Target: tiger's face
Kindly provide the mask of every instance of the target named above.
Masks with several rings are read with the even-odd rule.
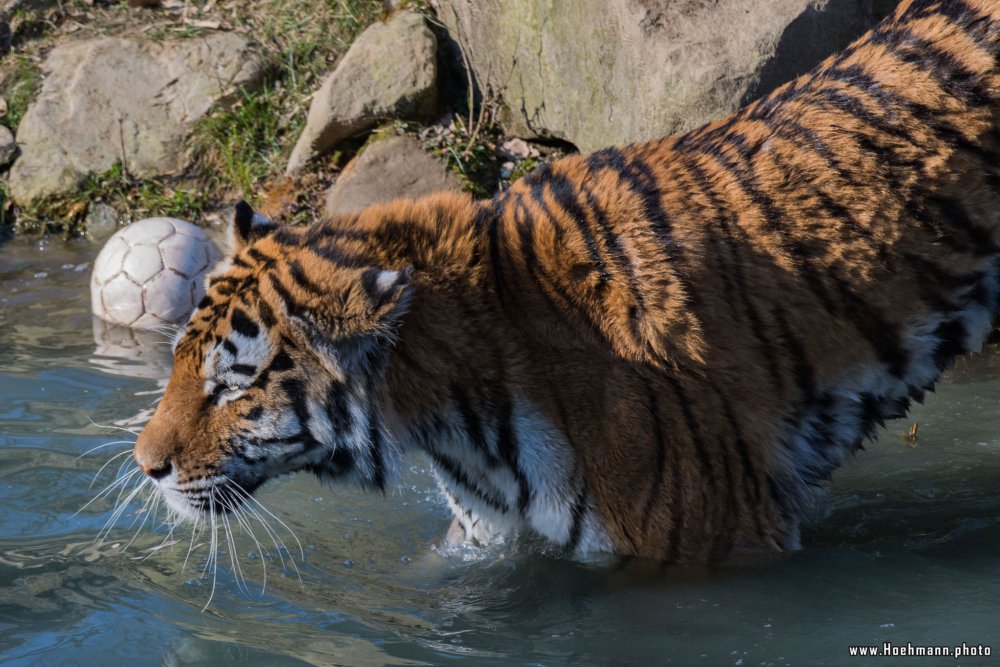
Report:
[[[234,251],[228,262],[210,276],[205,297],[176,342],[173,373],[161,403],[135,444],[135,462],[154,480],[170,506],[187,519],[236,507],[269,478],[306,469],[325,479],[352,478],[364,486],[382,489],[394,457],[382,432],[378,393],[385,357],[408,302],[410,271],[390,270],[338,262],[336,246],[311,243],[305,230],[281,228],[258,220],[248,205],[239,205],[234,226]]]

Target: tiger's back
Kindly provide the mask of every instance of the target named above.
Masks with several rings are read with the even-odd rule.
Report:
[[[307,467],[331,478],[358,472],[368,486],[383,487],[403,450],[428,453],[466,539],[484,542],[497,532],[528,528],[574,551],[602,550],[674,561],[708,561],[744,549],[780,550],[797,546],[797,521],[810,492],[887,419],[902,415],[958,354],[978,347],[995,319],[1000,293],[1000,2],[981,0],[938,2],[915,0],[838,56],[736,114],[683,136],[558,160],[487,203],[447,195],[377,207],[304,230],[250,232],[223,278],[247,283],[239,310],[262,322],[310,321],[311,335],[270,334],[252,377],[282,352],[304,369],[311,354],[336,369],[281,384],[269,372],[260,390],[275,389],[267,408],[295,425],[277,438],[309,440],[273,470]],[[187,334],[200,361],[171,382],[192,391],[206,381],[212,347],[249,345],[229,332],[234,298],[217,278]],[[182,433],[166,433],[156,417],[137,445],[137,459],[180,460]],[[227,425],[244,435],[219,437],[213,451],[254,447],[253,424]],[[348,320],[372,327],[343,334]],[[168,388],[165,412],[182,394]],[[374,317],[391,299],[393,316]],[[255,457],[254,475],[269,476]],[[337,293],[336,307],[320,297]]]
[[[600,439],[588,434],[589,424],[570,439],[595,470],[593,491],[611,516],[623,517],[612,537],[619,549],[668,558],[704,558],[735,544],[786,547],[796,542],[794,525],[810,486],[822,481],[886,419],[903,415],[959,353],[978,348],[996,315],[1000,198],[1000,74],[997,69],[998,3],[915,3],[900,8],[897,16],[835,58],[735,115],[684,136],[562,161],[512,187],[494,220],[494,269],[499,292],[518,292],[533,312],[562,311],[568,330],[591,332],[596,348],[612,348],[591,400],[566,427],[604,416]],[[575,404],[577,395],[542,385],[532,401]],[[618,395],[627,397],[630,415],[599,406],[614,406]],[[573,376],[578,365],[567,363],[559,373]],[[621,374],[614,371],[618,358],[629,364]]]

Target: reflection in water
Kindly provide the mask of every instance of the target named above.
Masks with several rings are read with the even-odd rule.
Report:
[[[213,580],[201,574],[209,552],[204,533],[192,543],[189,525],[171,533],[132,503],[102,544],[94,541],[116,500],[113,496],[80,510],[115,473],[114,462],[89,483],[112,455],[128,462],[128,443],[86,451],[122,437],[95,424],[135,429],[149,417],[169,370],[169,337],[152,334],[147,340],[93,326],[86,291],[92,248],[12,242],[0,247],[0,580],[0,663],[16,665],[104,664],[119,660],[134,664],[438,664],[464,658],[475,664],[844,664],[851,644],[922,644],[988,643],[994,635],[1000,603],[996,566],[1000,552],[1000,498],[995,490],[1000,471],[1000,353],[963,360],[943,388],[911,417],[921,423],[916,445],[900,439],[910,421],[898,422],[840,472],[816,507],[800,553],[697,570],[665,570],[655,563],[596,558],[581,563],[560,558],[533,539],[517,538],[487,549],[434,547],[450,520],[422,459],[416,456],[400,487],[383,496],[348,488],[327,489],[306,475],[275,481],[261,490],[259,499],[301,539],[306,554],[296,570],[282,561],[299,554],[285,533],[290,552],[244,535],[221,547],[218,589],[210,607],[202,614]],[[238,585],[229,557],[238,557],[246,585]]]

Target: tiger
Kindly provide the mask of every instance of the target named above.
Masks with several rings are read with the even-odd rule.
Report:
[[[134,459],[174,510],[193,519],[245,498],[268,480],[298,470],[381,494],[398,481],[406,455],[423,452],[454,515],[448,539],[483,546],[520,533],[538,536],[570,556],[598,553],[693,564],[801,548],[800,524],[836,469],[931,388],[958,355],[980,348],[1000,310],[1000,7],[996,0],[903,0],[887,18],[840,53],[733,114],[685,134],[553,160],[489,199],[446,193],[391,202],[297,226],[275,224],[241,201],[232,220],[232,251],[207,279],[205,295],[176,341],[173,372],[160,403],[134,445]]]

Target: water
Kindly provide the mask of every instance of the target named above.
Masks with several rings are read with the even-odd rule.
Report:
[[[15,240],[0,246],[0,656],[3,665],[402,664],[804,665],[852,663],[847,647],[857,644],[988,645],[1000,656],[1000,492],[1000,351],[963,360],[913,418],[921,423],[915,447],[900,437],[911,421],[897,423],[838,474],[805,531],[803,552],[698,571],[663,571],[651,563],[575,562],[559,558],[532,540],[518,539],[490,549],[434,550],[450,519],[421,458],[415,458],[402,486],[383,497],[347,488],[327,489],[305,475],[268,483],[258,496],[300,539],[306,554],[297,574],[279,560],[299,553],[288,533],[280,530],[291,554],[271,548],[263,555],[246,535],[235,546],[247,585],[242,589],[231,571],[228,549],[221,555],[217,589],[206,611],[213,578],[199,575],[208,551],[200,546],[183,567],[191,532],[179,531],[177,545],[151,552],[168,534],[150,521],[136,534],[144,515],[134,502],[103,543],[94,542],[113,505],[113,498],[78,511],[113,474],[113,464],[88,488],[102,464],[129,445],[111,445],[79,459],[87,450],[125,435],[90,423],[135,428],[149,418],[169,362],[168,347],[155,337],[139,361],[124,361],[106,341],[98,348],[88,310],[87,285],[93,246]],[[908,659],[923,664],[996,664],[997,657],[961,659]]]

